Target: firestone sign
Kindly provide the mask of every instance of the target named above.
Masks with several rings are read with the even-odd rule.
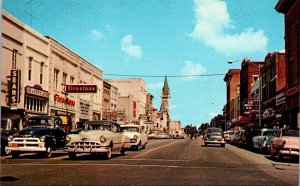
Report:
[[[69,93],[96,93],[97,91],[97,86],[95,85],[66,85],[66,92]]]
[[[17,69],[12,69],[11,72],[10,81],[11,79],[10,95],[11,95],[10,98],[10,103],[13,105],[20,102],[20,82],[21,74],[21,70]]]

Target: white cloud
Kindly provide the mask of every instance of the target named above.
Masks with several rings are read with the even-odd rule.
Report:
[[[194,0],[195,6],[195,11],[196,23],[193,32],[189,34],[192,37],[203,42],[207,45],[212,47],[219,52],[226,54],[226,55],[241,54],[252,52],[265,52],[266,50],[268,39],[265,35],[264,31],[260,29],[256,31],[252,28],[246,28],[242,33],[229,34],[224,31],[236,28],[231,22],[226,3],[220,0]]]
[[[151,90],[155,90],[162,89],[163,85],[163,82],[158,82],[156,83],[149,83],[147,86],[148,89]]]
[[[184,80],[192,80],[196,79],[197,76],[192,76],[195,75],[201,75],[205,73],[207,72],[205,71],[207,71],[205,67],[200,64],[195,64],[191,61],[186,61],[185,60],[184,65],[180,72],[181,75],[191,75],[189,76],[183,77]]]
[[[90,31],[88,37],[88,39],[95,41],[97,41],[101,39],[102,39],[103,36],[102,33],[95,29],[94,29]]]
[[[121,41],[121,50],[127,54],[128,55],[132,57],[138,58],[138,59],[142,57],[142,53],[141,46],[137,45],[134,45],[132,42],[133,38],[132,35],[127,35],[123,37]]]

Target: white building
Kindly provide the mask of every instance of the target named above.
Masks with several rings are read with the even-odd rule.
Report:
[[[44,115],[48,113],[49,87],[48,70],[49,72],[49,40],[45,37],[7,13],[2,9],[2,46],[1,50],[2,54],[1,59],[2,60],[1,67],[2,74],[1,87],[1,120],[11,119],[14,127],[22,128],[22,124],[25,120],[25,117],[32,115]]]
[[[118,88],[118,94],[119,92],[118,101],[118,109],[117,109],[119,113],[125,113],[126,120],[124,121],[129,122],[137,122],[139,121],[139,117],[145,115],[146,103],[146,94],[147,96],[146,88],[146,84],[143,79],[139,78],[131,78],[129,79],[108,79],[107,82],[108,82],[112,85]]]

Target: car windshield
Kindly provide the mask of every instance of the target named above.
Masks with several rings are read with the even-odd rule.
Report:
[[[275,136],[275,133],[277,132],[273,131],[264,131],[263,134],[263,136]]]
[[[295,130],[287,129],[286,130],[282,130],[282,136],[292,136],[299,137],[299,130]]]
[[[54,119],[52,118],[35,118],[33,119],[29,119],[28,122],[28,126],[54,126]]]
[[[106,130],[111,131],[112,129],[112,125],[108,124],[104,123],[106,124],[90,124],[86,123],[84,127],[85,130]]]
[[[208,133],[222,133],[222,129],[215,128],[213,129],[208,129]]]
[[[139,132],[139,128],[137,127],[122,127],[123,132]]]

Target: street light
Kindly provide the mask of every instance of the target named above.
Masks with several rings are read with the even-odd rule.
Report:
[[[256,66],[259,70],[259,75],[258,79],[259,83],[259,93],[258,97],[259,101],[258,99],[259,105],[259,127],[261,127],[261,104],[262,92],[261,77],[261,66],[263,65],[259,64],[257,65],[254,63],[249,63],[252,65]],[[230,64],[237,62],[241,62],[240,61],[228,60],[227,63]]]

